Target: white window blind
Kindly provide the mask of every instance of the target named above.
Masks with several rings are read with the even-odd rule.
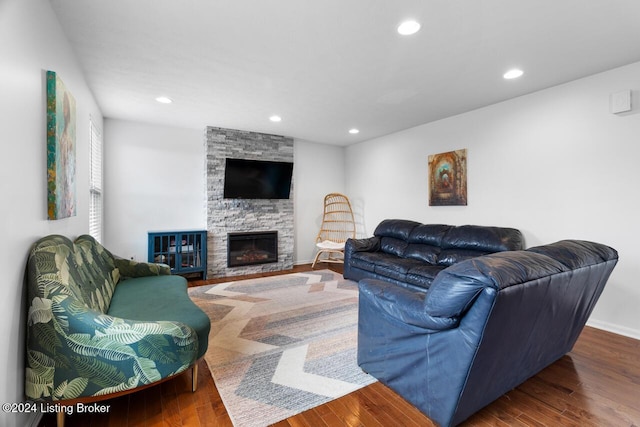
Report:
[[[103,178],[102,174],[103,156],[103,152],[102,135],[100,130],[90,119],[90,201],[89,224],[89,234],[95,238],[98,242],[102,243],[103,213]]]

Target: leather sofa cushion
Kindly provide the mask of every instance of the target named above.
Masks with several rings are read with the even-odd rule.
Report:
[[[388,256],[387,258],[383,259],[376,265],[374,270],[377,274],[397,280],[405,282],[407,273],[414,268],[424,264],[422,261],[405,258],[400,258],[392,256]]]
[[[518,230],[509,228],[481,226],[471,225],[464,225],[462,226],[452,227],[443,237],[441,245],[442,249],[451,249],[449,248],[474,250],[488,253],[523,249],[523,238],[521,234]]]
[[[488,254],[491,252],[462,249],[447,249],[441,251],[438,256],[437,264],[443,266],[449,266],[469,259]]]
[[[439,247],[433,246],[426,244],[409,243],[404,253],[404,257],[423,261],[435,266],[438,262],[438,256],[440,251]]]
[[[406,282],[412,285],[420,287],[426,290],[430,287],[433,281],[439,272],[445,269],[445,266],[429,265],[422,264],[421,266],[411,268],[411,269],[406,275]]]
[[[443,236],[453,227],[449,225],[435,224],[422,224],[412,229],[408,239],[409,244],[410,243],[422,244],[432,246],[441,247]]]
[[[388,219],[382,221],[376,228],[374,231],[374,236],[381,237],[391,237],[402,240],[407,241],[412,230],[421,224],[417,222],[408,220],[392,219]]]
[[[467,225],[463,226],[451,227],[445,234],[442,239],[441,248],[437,263],[439,265],[449,266],[469,259],[496,252],[504,251],[523,250],[523,239],[521,233],[517,230],[508,228]]]
[[[381,252],[356,252],[352,254],[350,263],[353,267],[361,269],[367,271],[374,272],[376,264],[382,263],[384,258],[392,255]]]
[[[385,253],[394,255],[399,257],[403,256],[408,245],[408,243],[404,240],[392,237],[385,237],[387,236],[381,238],[381,251]]]

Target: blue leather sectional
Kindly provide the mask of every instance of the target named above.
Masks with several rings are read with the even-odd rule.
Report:
[[[346,276],[368,276],[359,281],[358,363],[361,368],[397,392],[441,426],[458,425],[476,412],[571,351],[618,260],[618,253],[612,248],[602,244],[580,240],[564,240],[552,244],[521,250],[504,251],[468,258],[441,269],[426,287],[388,276],[364,269],[362,261],[352,252],[346,258]],[[383,248],[382,237],[378,243]]]

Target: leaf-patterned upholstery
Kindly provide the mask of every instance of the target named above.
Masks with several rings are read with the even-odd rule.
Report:
[[[42,238],[33,245],[29,255],[27,272],[28,294],[27,358],[25,392],[28,399],[61,401],[108,395],[129,390],[164,379],[188,369],[205,352],[210,324],[207,315],[188,300],[186,280],[179,276],[171,276],[168,266],[135,262],[116,258],[90,236],[81,236],[74,242],[63,236],[53,235]],[[155,276],[167,298],[173,301],[182,299],[181,309],[190,313],[158,313],[157,320],[116,317],[106,313],[116,309],[110,306],[120,284],[130,289],[139,281],[150,290],[151,276]],[[182,319],[195,319],[197,331]],[[129,301],[130,305],[144,306],[144,301]],[[127,304],[126,298],[119,298],[120,304]],[[146,314],[153,313],[153,308],[146,307]]]

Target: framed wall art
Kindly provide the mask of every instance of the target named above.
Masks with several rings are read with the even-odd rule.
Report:
[[[76,216],[76,108],[75,99],[55,72],[48,70],[46,74],[47,106],[47,201],[48,219],[53,220]]]
[[[467,206],[467,149],[461,149],[455,151],[447,152],[428,156],[429,176],[429,206],[449,206],[456,205]]]

